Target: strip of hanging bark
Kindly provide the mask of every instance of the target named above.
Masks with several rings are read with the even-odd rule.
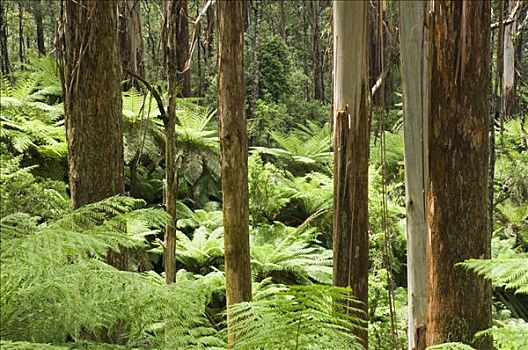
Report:
[[[200,22],[210,6],[214,4],[217,0],[208,0],[208,1],[204,6],[202,9],[194,22],[193,33],[193,39],[189,53],[189,56],[187,61],[186,61],[184,69],[181,73],[185,72],[190,69],[190,67],[193,55],[196,45],[198,41],[198,37],[200,32],[199,28]]]
[[[510,14],[506,20],[502,21],[502,25],[504,26],[512,23],[515,22],[517,14],[517,13],[520,8],[521,1],[518,0],[515,7]],[[498,28],[501,21],[493,23],[490,27],[492,29],[496,29]]]
[[[384,68],[382,72],[376,81],[376,83],[372,86],[371,91],[371,96],[374,96],[381,87],[386,79],[392,68],[395,65],[396,61],[396,55],[395,56],[394,54],[392,58]]]

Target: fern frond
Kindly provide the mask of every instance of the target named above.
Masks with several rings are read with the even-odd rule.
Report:
[[[239,350],[250,349],[363,349],[356,338],[351,332],[354,329],[361,329],[365,326],[359,317],[361,312],[357,306],[357,302],[353,300],[349,288],[344,288],[315,285],[308,286],[291,286],[280,290],[266,298],[261,299],[248,303],[236,304],[228,310],[232,316],[237,341],[233,349]]]
[[[511,289],[517,294],[528,294],[528,254],[517,254],[513,256],[501,257],[486,260],[474,259],[468,260],[462,263],[456,264],[470,270],[483,277],[491,281],[494,286],[503,287],[507,289]]]

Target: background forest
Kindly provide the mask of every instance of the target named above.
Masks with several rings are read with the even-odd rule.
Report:
[[[249,301],[235,305],[227,328],[224,230],[221,153],[222,90],[232,88],[220,85],[219,31],[222,26],[217,2],[209,0],[117,0],[95,5],[95,1],[8,0],[0,3],[1,110],[0,119],[0,254],[0,348],[7,349],[225,349],[274,349],[362,349],[366,343],[361,334],[368,325],[368,346],[372,349],[403,349],[408,347],[409,310],[408,265],[404,124],[401,57],[402,9],[396,0],[364,0],[368,25],[368,85],[371,92],[368,137],[368,291],[368,303],[361,304],[347,287],[333,287],[334,169],[333,63],[334,51],[332,1],[322,0],[276,1],[250,0],[242,2],[244,100],[238,101],[246,115],[248,147],[247,170],[251,286]],[[490,136],[488,225],[491,237],[491,259],[469,260],[455,268],[468,270],[467,276],[483,275],[492,285],[492,325],[467,341],[454,337],[429,349],[484,349],[478,340],[492,336],[495,349],[528,350],[528,2],[514,0],[492,1],[490,7]],[[82,115],[95,100],[88,92],[100,90],[110,107],[119,109],[120,129],[106,135],[94,125],[85,124],[85,143],[94,147],[121,144],[123,157],[117,164],[103,152],[91,169],[84,164],[73,166],[80,149],[71,142],[74,119],[64,118],[69,113]],[[89,173],[92,188],[105,188],[110,165],[120,170],[125,191],[92,194],[72,174]],[[99,8],[92,16],[111,17],[113,32],[100,38],[95,24],[75,17],[77,3]],[[84,73],[71,59],[71,46],[93,35],[100,46],[79,51],[92,58],[91,73]],[[109,79],[120,86],[117,96],[107,88]],[[166,241],[171,228],[175,229],[175,242]],[[461,239],[470,248],[477,242]]]

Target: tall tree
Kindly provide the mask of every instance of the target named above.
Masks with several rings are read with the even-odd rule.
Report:
[[[370,102],[368,44],[368,2],[358,1],[335,1],[333,11],[334,29],[334,189],[333,249],[334,253],[333,282],[335,286],[350,286],[356,297],[362,302],[365,313],[362,317],[367,321],[368,291],[368,162],[370,116],[369,107]],[[366,348],[368,343],[367,330],[355,332]]]
[[[45,55],[46,53],[45,47],[44,32],[43,19],[42,6],[42,2],[39,0],[33,4],[33,14],[35,22],[37,39],[37,47],[39,55]]]
[[[2,1],[0,4],[0,47],[1,63],[0,63],[2,75],[7,76],[10,74],[10,68],[8,48],[7,38],[7,34],[6,21],[4,11],[4,4]]]
[[[140,1],[134,0],[120,0],[119,5],[119,35],[120,57],[121,63],[123,70],[128,70],[142,77],[145,77],[144,51],[144,47],[141,22],[141,5]],[[128,90],[132,87],[139,88],[141,84],[135,78],[131,77],[123,85],[123,90]]]
[[[491,242],[487,224],[488,180],[488,118],[489,112],[488,101],[490,85],[490,1],[460,1],[436,0],[433,5],[433,20],[431,24],[430,71],[431,93],[429,97],[428,146],[429,186],[427,190],[426,221],[428,236],[428,301],[427,346],[450,341],[457,341],[471,344],[478,349],[492,349],[491,340],[487,339],[474,343],[473,338],[476,332],[489,327],[491,322],[491,290],[489,284],[482,279],[455,266],[459,262],[473,258],[489,258]]]
[[[178,81],[181,87],[181,97],[187,97],[191,96],[191,89],[190,70],[185,70],[185,66],[189,56],[189,41],[188,18],[188,5],[187,0],[179,0],[175,3],[177,4],[176,31],[176,43],[177,47],[176,52],[176,57],[178,73]]]
[[[252,91],[250,112],[252,117],[257,107],[257,103],[259,96],[259,78],[260,74],[259,69],[259,62],[260,40],[260,20],[261,11],[260,7],[261,5],[260,1],[254,1],[253,6],[254,13],[253,28],[253,54]]]
[[[243,58],[244,46],[244,13],[245,1],[219,1],[217,5],[218,29],[218,110],[220,121],[220,138],[224,239],[226,288],[227,306],[246,301],[250,301],[252,297],[249,240],[248,167],[247,163],[248,149],[248,142],[246,126],[245,105],[244,62]],[[228,311],[228,348],[232,347],[236,340],[232,331],[232,318]]]
[[[92,0],[80,0],[75,2],[71,1],[64,1],[64,34],[65,56],[64,75],[65,121],[69,151],[68,159],[72,204],[74,208],[117,194],[124,192],[124,173],[122,129],[122,105],[120,83],[120,69],[118,57],[117,29],[117,13],[115,3]]]
[[[19,0],[18,3],[18,47],[19,59],[20,63],[24,63],[25,61],[24,39],[24,33],[23,35],[24,30],[23,23],[23,11],[24,13],[22,2],[23,1]]]
[[[313,30],[313,60],[314,82],[315,88],[314,93],[315,99],[320,101],[324,101],[324,89],[323,66],[323,56],[321,48],[321,8],[319,0],[310,1],[311,15],[311,22]]]
[[[91,0],[80,0],[76,1],[63,1],[64,11],[63,23],[65,27],[63,42],[64,67],[61,73],[64,95],[66,136],[68,144],[69,182],[73,209],[84,205],[124,192],[124,167],[123,144],[122,105],[120,81],[121,75],[118,54],[117,23],[117,7],[115,2]],[[118,268],[127,269],[127,254],[109,254],[109,262]]]
[[[176,276],[176,261],[175,257],[176,247],[176,204],[177,184],[176,161],[176,136],[175,132],[176,118],[176,101],[178,89],[178,79],[177,75],[178,67],[175,59],[177,47],[177,35],[178,0],[172,0],[164,3],[164,21],[166,33],[164,36],[164,58],[167,74],[168,105],[167,110],[167,115],[164,121],[165,127],[165,170],[166,172],[164,194],[166,211],[171,216],[171,220],[165,229],[164,268],[165,266],[165,279],[167,283],[171,283],[175,282]]]
[[[427,300],[426,287],[427,283],[425,205],[427,178],[426,156],[427,132],[429,86],[428,81],[428,62],[427,57],[428,39],[426,21],[429,5],[426,0],[400,1],[400,44],[401,70],[403,89],[405,164],[407,249],[409,321],[408,336],[408,350],[425,350],[425,338],[427,309],[426,304]]]

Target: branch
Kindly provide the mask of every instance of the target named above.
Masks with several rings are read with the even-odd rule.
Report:
[[[193,36],[193,40],[191,46],[189,54],[189,57],[186,62],[183,71],[179,73],[181,73],[185,72],[190,69],[191,62],[196,45],[199,35],[200,31],[199,30],[199,25],[202,18],[205,14],[209,8],[210,6],[214,4],[216,0],[208,0],[207,2],[202,9],[194,22]]]
[[[164,108],[163,101],[158,90],[152,86],[149,82],[140,76],[133,72],[127,69],[124,69],[125,72],[133,77],[142,83],[152,95],[156,101],[159,109],[160,111],[161,117],[165,125],[167,123],[168,119],[167,115]]]

